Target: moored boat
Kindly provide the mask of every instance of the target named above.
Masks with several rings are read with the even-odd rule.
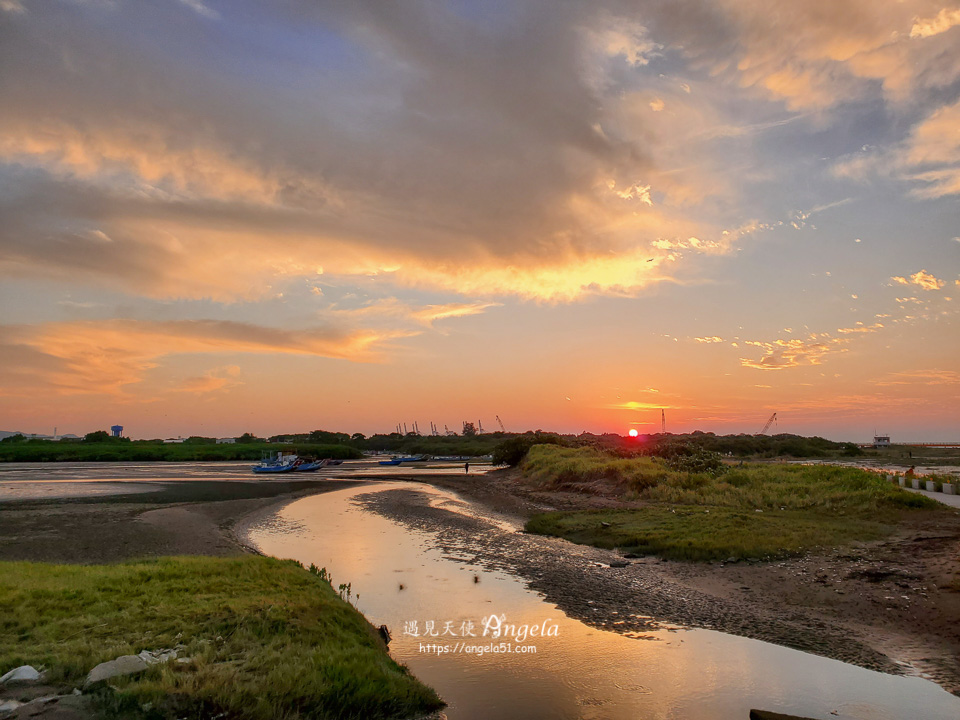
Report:
[[[278,452],[276,459],[266,459],[251,468],[254,473],[283,473],[295,471],[303,462],[295,455],[288,455],[284,456],[282,452]]]
[[[326,466],[330,463],[328,459],[321,460],[317,460],[309,462],[303,462],[294,468],[294,472],[313,472]]]
[[[427,458],[421,454],[417,456],[394,457],[389,460],[379,462],[379,465],[384,466],[395,466],[405,462],[424,462]]]

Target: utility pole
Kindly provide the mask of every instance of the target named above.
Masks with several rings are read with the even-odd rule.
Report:
[[[661,431],[664,435],[666,433],[665,414],[665,413],[664,409],[661,409]]]

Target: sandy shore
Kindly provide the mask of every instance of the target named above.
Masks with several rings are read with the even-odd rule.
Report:
[[[641,634],[664,623],[709,628],[780,644],[887,672],[926,675],[957,695],[960,690],[960,593],[946,588],[960,569],[960,513],[945,513],[934,526],[906,526],[893,539],[781,562],[731,565],[665,562],[649,558],[626,560],[611,552],[506,530],[503,525],[429,506],[418,493],[399,490],[368,496],[368,508],[402,523],[432,531],[440,548],[469,553],[477,562],[516,574],[570,615],[596,627],[623,633]],[[99,563],[173,554],[229,555],[252,551],[242,542],[245,529],[297,497],[356,486],[363,478],[343,480],[154,483],[154,491],[143,494],[58,501],[0,503],[0,559],[79,563]],[[533,512],[592,504],[609,506],[610,498],[529,491],[509,473],[498,472],[487,475],[378,476],[376,480],[413,480],[453,490],[490,511],[520,524]]]

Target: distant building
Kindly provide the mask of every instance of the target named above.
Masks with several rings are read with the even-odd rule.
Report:
[[[182,444],[185,438],[179,437],[177,438],[168,438],[163,440],[163,444]]]
[[[123,432],[123,426],[117,425],[111,426],[111,433],[113,437],[121,437]]]
[[[236,438],[218,438],[216,441],[217,444],[236,444]]]
[[[890,436],[874,436],[873,448],[889,447],[891,444]]]

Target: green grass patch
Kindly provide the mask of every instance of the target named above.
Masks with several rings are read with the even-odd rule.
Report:
[[[362,457],[360,450],[344,445],[326,445],[306,443],[251,443],[219,444],[161,443],[145,441],[114,440],[106,442],[57,442],[42,440],[30,440],[21,442],[0,442],[0,462],[140,462],[155,461],[178,462],[207,461],[258,461],[265,455],[275,456],[278,451],[295,452],[303,456],[337,459],[358,459]]]
[[[527,479],[542,489],[578,489],[589,492],[592,484],[603,481],[604,490],[613,487],[622,497],[646,503],[642,509],[606,511],[589,510],[536,515],[527,524],[527,531],[566,538],[575,542],[676,559],[699,560],[792,555],[816,546],[835,546],[853,541],[877,539],[892,531],[906,511],[934,511],[940,506],[933,500],[903,490],[881,479],[877,474],[853,468],[818,465],[745,464],[730,467],[718,474],[685,472],[671,469],[661,458],[616,458],[594,448],[565,448],[542,445],[532,447],[521,467]]]
[[[782,557],[800,553],[812,547],[841,545],[852,540],[867,540],[881,538],[890,531],[892,525],[880,521],[793,510],[761,512],[747,511],[726,507],[659,506],[653,505],[641,509],[599,510],[547,513],[532,517],[525,526],[528,532],[561,537],[574,542],[641,555],[654,555],[668,559],[692,561]]]
[[[329,583],[292,562],[260,557],[227,558],[181,557],[103,566],[56,565],[33,563],[0,563],[0,672],[22,664],[47,667],[50,681],[79,684],[94,665],[125,654],[184,645],[181,657],[191,657],[193,663],[154,666],[140,676],[110,682],[118,688],[110,700],[112,713],[133,708],[133,715],[166,717],[223,712],[232,718],[394,718],[428,712],[443,706],[437,695],[388,656],[377,634],[361,614],[338,596]],[[149,714],[142,710],[144,703],[154,707]]]

